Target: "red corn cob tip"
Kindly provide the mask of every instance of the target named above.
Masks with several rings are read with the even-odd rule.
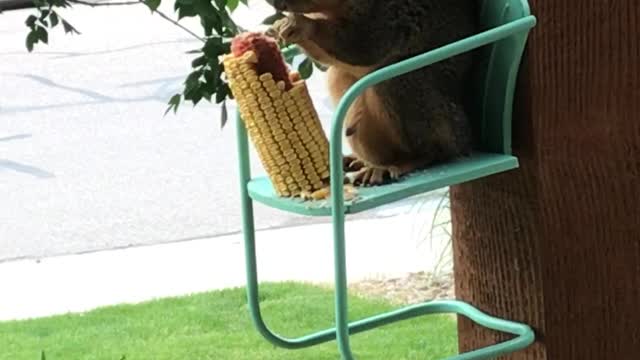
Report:
[[[292,88],[292,84],[289,75],[289,71],[276,41],[262,33],[256,32],[246,32],[235,36],[231,43],[231,51],[234,57],[238,57],[251,50],[255,53],[258,60],[256,67],[258,75],[265,73],[271,73],[275,82],[283,81],[285,84],[285,89],[288,90]]]

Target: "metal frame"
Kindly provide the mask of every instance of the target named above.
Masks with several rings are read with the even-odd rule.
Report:
[[[487,328],[512,334],[517,336],[508,341],[454,356],[448,360],[488,359],[523,349],[533,343],[535,339],[534,331],[527,325],[490,316],[461,301],[434,301],[413,305],[350,323],[348,319],[346,254],[345,247],[345,211],[343,195],[342,142],[343,122],[346,114],[353,101],[367,88],[386,80],[432,64],[462,53],[473,50],[516,34],[525,34],[536,25],[536,18],[530,15],[456,42],[375,71],[356,82],[345,94],[334,113],[330,139],[331,203],[333,226],[334,251],[335,301],[335,327],[316,332],[302,337],[291,339],[280,336],[269,329],[262,318],[259,300],[259,289],[256,256],[253,205],[247,186],[251,179],[248,140],[246,130],[239,114],[237,120],[237,132],[241,199],[245,248],[248,304],[254,324],[258,330],[269,342],[280,347],[291,349],[303,348],[337,339],[339,349],[343,360],[354,360],[350,346],[349,335],[365,331],[384,325],[422,315],[440,313],[454,313],[462,315]],[[285,52],[289,56],[294,55],[296,50],[291,49]]]

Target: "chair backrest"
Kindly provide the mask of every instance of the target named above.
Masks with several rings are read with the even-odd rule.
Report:
[[[479,135],[480,149],[484,151],[511,154],[511,134],[512,112],[514,94],[518,72],[528,33],[524,32],[516,34],[497,42],[491,44],[477,50],[474,72],[474,87],[471,112],[475,129],[475,133]],[[527,0],[478,0],[479,22],[482,31],[490,29],[530,15],[530,9]]]

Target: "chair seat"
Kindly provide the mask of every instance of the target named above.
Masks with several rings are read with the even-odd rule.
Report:
[[[509,155],[488,153],[476,153],[469,157],[458,161],[444,164],[410,174],[398,181],[387,185],[371,187],[357,187],[357,198],[345,202],[345,211],[348,215],[368,210],[409,197],[453,184],[458,184],[519,167],[517,158]],[[271,181],[266,177],[260,177],[251,180],[248,184],[248,193],[253,200],[274,208],[293,213],[310,216],[331,216],[331,207],[330,200],[307,201],[297,198],[290,198],[280,197],[275,193]]]

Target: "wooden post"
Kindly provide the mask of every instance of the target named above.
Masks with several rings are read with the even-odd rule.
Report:
[[[521,169],[451,188],[454,235],[454,253],[457,296],[489,313],[530,324],[537,330],[538,342],[531,349],[505,358],[539,360],[640,360],[640,1],[632,0],[529,0],[539,21],[531,36],[520,75],[514,115],[514,152],[521,160]],[[461,352],[504,340],[508,337],[481,329],[462,318],[459,324]]]

